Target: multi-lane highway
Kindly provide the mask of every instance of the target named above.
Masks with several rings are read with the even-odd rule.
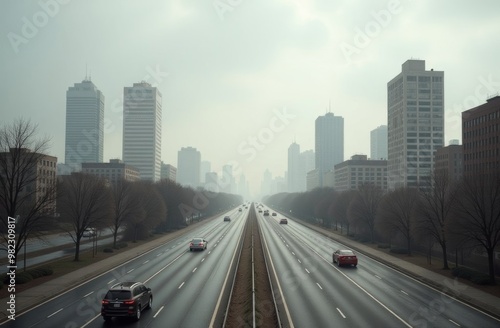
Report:
[[[230,286],[237,252],[249,209],[245,209],[241,212],[235,210],[208,221],[186,234],[127,262],[96,278],[84,282],[79,286],[17,317],[15,322],[6,322],[5,327],[107,327],[111,326],[142,327],[220,327],[227,300],[227,290]],[[357,268],[333,266],[331,255],[334,250],[343,246],[289,218],[287,225],[278,223],[281,216],[264,216],[258,212],[258,219],[266,252],[270,257],[269,265],[274,271],[270,273],[277,280],[272,289],[279,298],[280,314],[291,327],[500,327],[500,321],[390,268],[362,254],[358,254],[359,263]],[[106,324],[100,316],[100,302],[109,287],[118,282],[132,280],[143,281],[153,290],[153,309],[144,311],[139,322],[128,319],[115,320]],[[200,236],[208,240],[208,249],[200,252],[189,252],[188,245],[190,238]],[[223,217],[228,213],[231,217],[231,222],[224,222]]]

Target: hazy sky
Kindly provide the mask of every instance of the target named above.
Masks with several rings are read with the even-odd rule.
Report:
[[[274,176],[284,176],[287,166],[287,149],[294,140],[305,150],[314,149],[314,120],[326,113],[331,102],[331,112],[345,118],[345,160],[356,154],[369,154],[369,132],[387,121],[386,83],[400,72],[402,63],[409,59],[424,59],[428,68],[445,72],[446,144],[451,139],[461,139],[461,112],[484,102],[487,96],[500,92],[500,0],[473,1],[463,0],[424,1],[322,0],[167,0],[145,1],[108,0],[64,0],[0,1],[0,112],[2,122],[10,122],[21,116],[38,123],[40,132],[52,137],[51,153],[64,163],[65,97],[68,87],[85,79],[87,66],[93,82],[105,95],[105,122],[104,160],[122,157],[122,116],[123,88],[144,80],[159,88],[163,96],[162,160],[177,167],[177,152],[182,147],[196,147],[201,153],[202,159],[212,162],[212,170],[219,172],[223,164],[233,163],[236,173],[244,173],[254,190],[259,189],[264,170],[269,169]]]

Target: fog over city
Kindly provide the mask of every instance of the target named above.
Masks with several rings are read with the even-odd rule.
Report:
[[[273,177],[284,177],[287,169],[287,150],[291,143],[298,142],[301,151],[314,149],[314,120],[329,111],[344,118],[344,160],[355,154],[370,154],[370,131],[387,123],[387,83],[401,71],[401,65],[408,59],[425,59],[427,70],[444,71],[445,105],[445,146],[452,139],[461,139],[461,112],[481,104],[500,90],[500,42],[499,0],[473,1],[424,1],[240,0],[218,0],[202,1],[180,0],[122,1],[41,0],[37,1],[1,1],[0,6],[0,107],[3,124],[22,117],[38,124],[40,136],[51,136],[49,153],[64,163],[65,135],[66,90],[89,77],[105,97],[104,161],[122,157],[123,89],[143,80],[158,88],[162,95],[162,161],[177,167],[177,153],[183,147],[193,147],[200,151],[202,161],[210,161],[212,171],[219,172],[224,164],[232,164],[236,182],[244,174],[254,195],[258,195],[264,171],[269,170]]]

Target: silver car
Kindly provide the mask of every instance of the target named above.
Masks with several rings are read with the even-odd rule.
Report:
[[[197,250],[205,250],[207,247],[207,243],[208,243],[206,239],[199,237],[197,237],[192,239],[189,245],[189,249],[190,251]]]

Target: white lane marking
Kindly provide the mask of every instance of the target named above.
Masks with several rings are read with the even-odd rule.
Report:
[[[93,291],[91,292],[90,292],[83,296],[83,298],[84,298],[94,293],[94,291]]]
[[[142,263],[145,264],[149,262],[149,260],[146,260],[146,261]]]
[[[158,257],[163,254],[161,253],[160,253],[155,256]]]
[[[200,261],[202,262],[206,259],[204,258]]]
[[[339,308],[336,308],[337,310],[344,319],[347,318],[345,316]]]
[[[182,283],[181,284],[178,288],[178,289],[182,288],[182,286],[186,283],[184,282]]]
[[[62,308],[58,310],[46,317],[49,318],[63,310],[63,308]]]
[[[293,251],[292,254],[293,255],[295,256],[295,253]]]
[[[376,275],[374,275],[375,277],[381,280],[382,278],[380,276]]]
[[[154,314],[153,318],[157,318],[155,317],[161,312],[164,307],[165,306],[161,306],[161,308]]]
[[[323,289],[319,283],[316,283],[318,287],[322,290]]]
[[[195,268],[192,270],[193,274],[197,269],[198,268]]]
[[[410,295],[408,293],[403,290],[400,290],[400,292],[406,295]]]
[[[106,284],[109,284],[113,283],[113,282],[117,279],[113,279]]]
[[[306,268],[305,267],[305,271],[309,274],[310,274],[309,270]]]
[[[212,252],[210,251],[207,253],[210,254]]]
[[[460,327],[461,325],[454,321],[450,319],[449,320],[449,321],[456,325]]]
[[[134,271],[134,268],[128,271],[126,272],[128,273],[132,273],[130,272]]]
[[[301,259],[297,259],[298,262],[301,263],[303,263],[299,260]]]

